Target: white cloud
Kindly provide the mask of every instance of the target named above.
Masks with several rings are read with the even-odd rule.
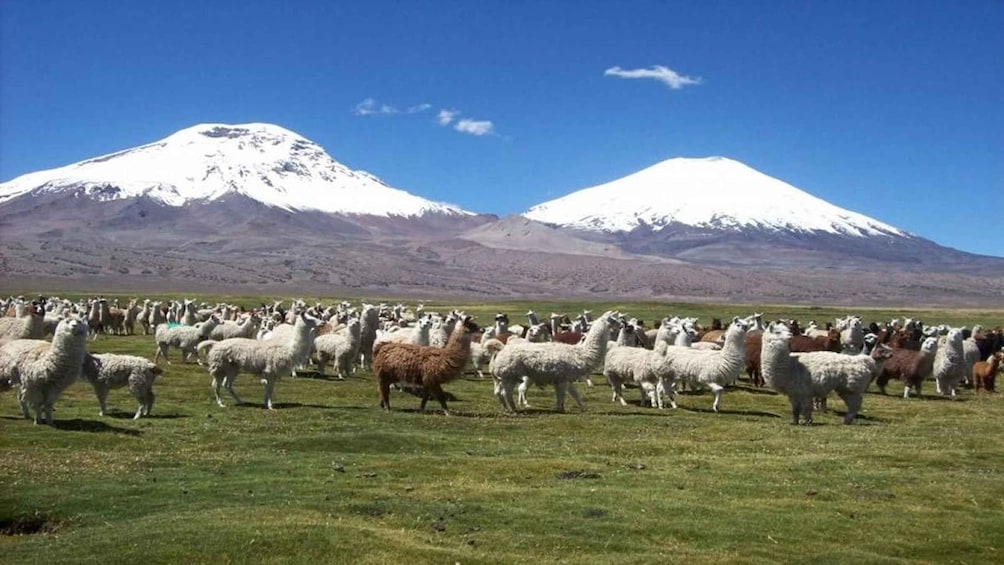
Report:
[[[398,109],[392,106],[378,103],[374,98],[367,98],[355,106],[353,113],[360,116],[379,115],[392,115],[398,113]]]
[[[487,120],[474,120],[465,118],[460,120],[454,125],[454,129],[457,131],[477,136],[481,136],[494,134],[494,126],[492,122]]]
[[[612,67],[605,70],[604,76],[613,76],[628,79],[654,79],[664,83],[672,89],[680,89],[685,86],[701,84],[702,79],[699,77],[692,77],[681,75],[670,69],[661,65],[656,65],[649,69],[623,69],[618,66]]]
[[[420,113],[425,111],[431,108],[431,104],[426,103],[422,103],[411,107],[407,108],[407,113],[410,114]]]
[[[439,124],[445,126],[451,123],[455,116],[461,112],[455,110],[451,110],[441,109],[437,115],[437,120]]]

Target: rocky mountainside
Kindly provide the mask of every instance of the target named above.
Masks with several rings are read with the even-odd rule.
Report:
[[[315,144],[288,130],[265,124],[207,124],[185,129],[160,141],[56,169],[29,174],[0,185],[0,290],[167,291],[380,296],[599,297],[850,304],[1000,304],[1004,299],[1004,260],[976,256],[952,250],[853,212],[841,210],[732,160],[672,160],[627,178],[534,207],[526,216],[497,217],[423,199],[338,163]]]
[[[620,179],[578,191],[530,208],[524,216],[590,240],[614,246],[631,253],[669,257],[703,264],[802,268],[826,264],[847,267],[950,271],[966,268],[984,268],[999,273],[1004,261],[951,249],[867,216],[831,204],[789,184],[755,170],[744,164],[721,156],[701,159],[679,158],[667,160]]]
[[[51,194],[102,201],[144,198],[169,206],[178,207],[240,196],[289,211],[353,215],[412,217],[428,214],[474,215],[455,206],[433,202],[387,185],[377,177],[363,171],[355,171],[332,159],[320,146],[286,129],[270,124],[202,124],[179,131],[160,141],[58,168],[24,175],[0,185],[0,203],[28,195],[40,196]]]

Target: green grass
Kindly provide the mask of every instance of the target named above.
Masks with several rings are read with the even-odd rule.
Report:
[[[677,411],[612,405],[608,386],[580,387],[588,410],[554,414],[552,390],[530,390],[531,409],[517,416],[505,415],[491,395],[491,380],[472,377],[447,385],[452,415],[417,412],[419,398],[392,392],[393,412],[381,412],[372,375],[364,371],[343,382],[308,376],[279,382],[274,412],[261,409],[261,386],[245,375],[238,378],[238,389],[249,405],[216,408],[204,367],[175,363],[158,383],[154,417],[133,422],[134,400],[122,389],[110,394],[111,416],[99,417],[94,393],[84,382],[71,387],[57,403],[54,428],[23,421],[9,392],[0,398],[0,523],[38,521],[41,533],[0,536],[0,561],[7,563],[245,563],[249,562],[440,563],[665,563],[995,563],[1004,556],[1004,399],[965,390],[959,401],[899,398],[902,388],[891,384],[889,397],[868,393],[859,423],[841,426],[842,405],[836,398],[814,427],[791,427],[785,398],[741,385],[723,395],[723,414],[710,413],[710,394],[683,394]],[[429,304],[430,309],[466,308],[485,320],[502,310],[516,323],[530,307],[541,314],[616,307],[648,320],[671,313],[721,317],[751,312],[748,306],[512,302],[503,304]],[[906,314],[931,322],[999,324],[1002,312],[917,311]],[[152,337],[99,337],[90,349],[153,356]],[[771,317],[831,319],[847,311],[798,307],[756,307]],[[903,311],[859,310],[868,321],[903,315]]]

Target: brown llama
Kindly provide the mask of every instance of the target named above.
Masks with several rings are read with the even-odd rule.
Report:
[[[978,391],[982,388],[988,392],[995,392],[995,386],[996,374],[1002,358],[1004,356],[1004,352],[994,352],[987,361],[978,361],[973,368],[973,375],[974,391]]]
[[[389,393],[391,384],[399,382],[422,387],[422,398],[420,408],[423,412],[430,397],[434,397],[443,408],[444,414],[448,414],[445,393],[442,388],[443,384],[461,377],[470,360],[471,352],[471,336],[464,324],[458,323],[451,334],[445,347],[421,346],[408,343],[384,342],[378,343],[374,353],[373,370],[377,380],[381,408],[390,410]]]

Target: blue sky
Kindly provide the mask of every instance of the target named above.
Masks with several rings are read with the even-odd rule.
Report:
[[[1004,256],[1004,2],[999,0],[911,1],[565,1],[348,2],[4,0],[0,6],[0,181],[159,139],[201,122],[270,122],[297,131],[352,168],[369,170],[397,188],[480,212],[517,213],[536,203],[618,178],[672,157],[728,156],[839,205],[962,250]]]

